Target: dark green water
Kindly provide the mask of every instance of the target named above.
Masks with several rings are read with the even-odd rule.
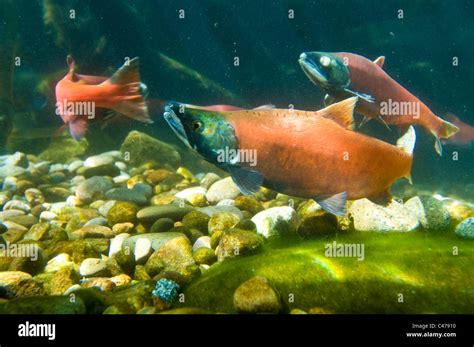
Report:
[[[282,108],[294,103],[296,108],[311,110],[322,108],[323,93],[308,81],[297,64],[299,53],[310,50],[355,52],[373,59],[381,55],[386,55],[386,71],[431,107],[434,112],[442,117],[450,111],[465,121],[473,123],[474,51],[471,44],[474,37],[474,6],[472,1],[289,1],[240,1],[236,2],[202,1],[127,1],[21,1],[14,1],[13,10],[1,14],[5,28],[16,26],[15,55],[22,58],[22,65],[13,70],[13,98],[17,109],[25,112],[14,119],[21,137],[36,137],[29,140],[11,139],[8,151],[20,149],[26,152],[38,152],[49,143],[45,137],[62,124],[54,114],[54,98],[50,92],[34,91],[46,77],[51,84],[66,71],[65,56],[72,53],[83,72],[90,74],[106,74],[118,67],[126,56],[140,56],[142,78],[149,88],[151,99],[174,100],[198,104],[233,104],[243,106],[254,106],[270,102]],[[460,160],[454,163],[448,155],[439,159],[432,150],[432,140],[425,132],[419,131],[413,180],[434,185],[472,182],[472,149],[448,147],[445,152],[461,151]],[[139,123],[126,123],[93,133],[91,141],[98,136],[103,140],[95,146],[98,151],[115,148],[130,129],[143,129],[173,142],[173,137],[161,117],[161,106],[150,106],[157,124],[143,128]],[[398,135],[373,122],[364,131],[393,141]],[[190,70],[174,69],[159,55],[166,55]],[[209,83],[205,85],[189,75],[190,71],[198,73]],[[76,10],[76,20],[68,17],[70,9]],[[459,66],[453,66],[452,58],[459,57]],[[8,55],[2,55],[2,64],[7,64]],[[235,56],[240,60],[238,68],[233,64]],[[403,19],[398,18],[399,10],[403,10]],[[294,11],[294,18],[289,19],[289,11]],[[180,10],[184,10],[184,18],[179,18]],[[50,129],[39,134],[38,128]]]

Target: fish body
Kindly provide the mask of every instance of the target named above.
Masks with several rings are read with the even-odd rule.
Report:
[[[329,211],[336,214],[343,214],[342,200],[349,199],[369,198],[375,201],[386,202],[389,197],[388,191],[394,180],[403,177],[409,177],[413,159],[412,153],[415,136],[410,127],[410,148],[406,150],[356,132],[352,130],[352,114],[357,98],[353,97],[316,112],[282,109],[241,110],[234,111],[216,112],[185,108],[183,113],[176,112],[176,107],[166,107],[165,118],[179,136],[208,160],[228,171],[243,192],[252,193],[262,186],[293,196],[313,198]],[[257,158],[252,164],[242,160],[235,162],[224,162],[217,160],[225,147],[244,153],[254,152]]]
[[[436,139],[435,149],[441,155],[441,147],[439,139],[445,139],[454,135],[459,130],[456,126],[435,115],[425,104],[386,73],[383,69],[384,57],[380,57],[373,62],[365,57],[350,53],[339,53],[307,52],[301,54],[299,62],[303,70],[312,82],[328,93],[326,100],[330,102],[347,98],[352,95],[358,95],[360,99],[355,110],[367,119],[378,119],[387,124],[396,125],[404,129],[410,125],[420,125],[429,131]]]
[[[56,104],[57,112],[61,117],[64,123],[69,126],[71,135],[77,139],[82,138],[86,133],[88,121],[92,118],[90,113],[82,112],[77,112],[78,109],[84,111],[85,108],[92,108],[95,117],[95,108],[103,108],[113,110],[130,118],[147,123],[153,123],[148,114],[148,109],[145,101],[146,93],[146,86],[140,82],[139,67],[138,58],[135,58],[126,63],[109,78],[102,76],[97,76],[83,75],[75,73],[75,65],[72,57],[68,56],[69,71],[64,78],[58,82],[55,89],[56,97]]]

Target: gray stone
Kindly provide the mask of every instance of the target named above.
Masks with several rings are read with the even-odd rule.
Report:
[[[169,205],[160,205],[147,207],[141,210],[137,213],[137,217],[140,222],[151,223],[161,218],[170,218],[176,221],[181,219],[188,213],[194,210],[192,207],[186,205],[182,206],[171,204]]]
[[[292,207],[286,206],[279,207],[274,207],[257,213],[251,220],[256,226],[257,232],[265,237],[268,237],[281,234],[290,234],[296,232],[298,225],[298,217],[296,211]]]
[[[95,176],[97,177],[92,177],[86,180],[79,184],[76,190],[76,197],[81,201],[85,203],[89,203],[95,200],[98,200],[104,197],[105,192],[111,189],[113,185],[111,181],[105,177]]]

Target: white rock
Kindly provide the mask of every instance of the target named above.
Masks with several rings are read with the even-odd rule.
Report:
[[[112,239],[110,243],[109,252],[108,256],[111,257],[117,253],[122,249],[123,242],[128,238],[130,237],[130,234],[126,233],[123,233],[116,236]]]
[[[54,164],[50,166],[49,171],[50,173],[64,171],[62,170],[67,170],[67,166],[66,168],[65,165],[61,164]]]
[[[64,208],[68,207],[68,206],[66,202],[59,202],[57,203],[52,203],[50,208],[49,210],[54,213],[58,215],[59,215]]]
[[[117,161],[116,163],[115,161],[115,166],[117,167],[122,171],[126,171],[127,167],[127,165],[123,162]]]
[[[79,284],[75,284],[71,286],[64,292],[63,296],[64,295],[67,296],[75,291],[83,289]]]
[[[104,165],[108,165],[113,164],[115,160],[114,159],[113,157],[107,154],[101,154],[93,156],[92,156],[86,159],[84,163],[84,167],[89,168],[96,167]]]
[[[40,215],[39,217],[40,221],[50,221],[54,220],[58,218],[58,215],[50,211],[43,211]]]
[[[240,191],[236,184],[233,181],[231,177],[227,177],[212,184],[206,194],[207,200],[211,203],[216,203],[222,200],[227,199],[235,199],[240,193]]]
[[[235,205],[235,201],[232,199],[225,199],[220,201],[215,205],[218,206],[233,206]]]
[[[69,255],[65,253],[63,253],[56,256],[47,262],[46,266],[45,267],[44,272],[49,273],[57,272],[59,270],[66,267],[73,267],[74,265]]]
[[[210,243],[211,238],[208,236],[200,236],[195,242],[193,246],[193,251],[195,251],[200,248],[211,248]]]
[[[103,259],[97,258],[86,258],[81,264],[79,270],[79,274],[86,277],[93,276],[98,276],[107,269],[107,267],[106,263]]]
[[[29,205],[26,203],[22,201],[18,200],[11,200],[5,204],[3,208],[4,212],[6,210],[12,210],[10,209],[25,211],[23,212],[29,213],[31,209]]]
[[[71,195],[66,199],[66,203],[69,207],[73,207],[80,206],[81,204],[81,203],[77,197]]]
[[[81,160],[76,160],[72,162],[68,165],[68,171],[72,173],[76,172],[80,167],[84,166],[84,162]]]
[[[258,213],[251,219],[255,224],[257,229],[257,233],[267,237],[283,233],[291,233],[296,231],[298,224],[298,217],[296,211],[292,208],[288,206],[282,206],[280,207],[275,207],[262,211]]]
[[[186,199],[196,194],[206,194],[206,189],[202,187],[192,187],[183,190],[174,195],[176,196],[175,197],[183,199]]]
[[[127,182],[130,178],[130,175],[129,175],[125,173],[121,173],[120,175],[113,178],[114,183],[118,184]]]
[[[136,242],[134,252],[135,257],[135,261],[138,263],[142,263],[146,261],[153,251],[151,242],[149,239],[145,238],[139,238]]]
[[[98,211],[103,217],[107,218],[108,214],[108,213],[113,206],[118,202],[114,200],[109,200],[111,201],[108,201],[101,206],[99,207]]]
[[[419,227],[420,223],[418,217],[407,207],[395,201],[393,201],[386,207],[378,205],[366,199],[362,199],[353,202],[349,209],[349,213],[351,214],[354,221],[354,228],[359,231],[366,231],[389,232],[398,231],[403,232],[414,231]]]
[[[4,179],[2,190],[5,191],[13,191],[16,189],[17,185],[17,178],[12,176],[9,176]]]

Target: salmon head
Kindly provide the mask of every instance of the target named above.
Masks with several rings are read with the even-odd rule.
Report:
[[[218,159],[222,150],[238,150],[238,143],[234,129],[230,123],[223,114],[219,112],[190,107],[188,105],[175,102],[170,102],[165,107],[164,118],[176,135],[189,147],[195,150],[208,161],[219,166],[223,164]]]
[[[313,51],[315,52],[305,52],[300,55],[299,59],[299,63],[302,69],[309,79],[316,85],[327,92],[337,90],[342,90],[350,85],[351,82],[350,77],[350,71],[347,65],[342,58],[337,56],[333,53],[319,52]]]

